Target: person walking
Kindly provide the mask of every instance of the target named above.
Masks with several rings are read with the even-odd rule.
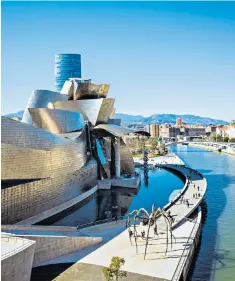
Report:
[[[189,209],[189,200],[187,198],[187,206]]]

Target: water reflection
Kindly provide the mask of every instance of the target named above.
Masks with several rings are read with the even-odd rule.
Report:
[[[172,192],[176,189],[181,189],[184,183],[176,175],[164,170],[157,169],[149,171],[149,177],[148,188],[146,188],[144,181],[144,175],[143,170],[138,170],[142,178],[142,183],[138,191],[122,188],[113,188],[110,190],[101,190],[81,204],[78,204],[72,208],[52,218],[51,218],[39,223],[44,225],[48,224],[70,226],[76,226],[100,220],[122,216],[133,210],[143,207],[150,212],[153,203],[158,207],[162,207],[169,202],[169,198]]]

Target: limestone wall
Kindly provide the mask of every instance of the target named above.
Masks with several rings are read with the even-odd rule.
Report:
[[[82,237],[62,236],[48,236],[24,235],[19,237],[26,238],[30,240],[36,241],[35,255],[34,256],[33,267],[36,267],[43,263],[44,265],[48,260],[48,264],[51,259],[70,253],[78,250],[84,248],[101,243],[103,238],[99,237],[88,237],[80,236]]]
[[[6,255],[2,255],[1,266],[1,277],[3,281],[30,281],[31,271],[33,262],[35,247],[35,242],[16,237],[1,237],[3,247],[3,243],[7,248],[7,244],[17,243],[18,247],[13,251],[9,251]]]

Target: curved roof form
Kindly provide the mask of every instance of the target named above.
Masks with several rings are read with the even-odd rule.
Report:
[[[133,134],[138,134],[147,136],[151,135],[147,132],[143,131],[137,131],[133,129],[127,127],[115,125],[116,124],[101,124],[94,127],[93,131],[101,136],[107,136],[112,135],[118,137],[123,137],[124,135]]]
[[[46,90],[37,90],[33,91],[28,101],[28,103],[25,109],[24,114],[22,118],[22,122],[32,125],[33,124],[32,119],[28,110],[28,108],[48,108],[50,104],[51,103],[56,101],[67,100],[68,100],[68,96],[60,94],[60,93],[52,91]]]
[[[33,122],[37,127],[48,131],[54,134],[59,134],[68,133],[81,130],[85,127],[84,120],[82,114],[65,110],[54,109],[42,108],[30,108],[28,109],[32,118]]]
[[[100,98],[102,99],[95,99],[79,100],[57,101],[55,101],[51,106],[50,104],[50,108],[67,110],[82,113],[85,119],[90,121],[93,126],[94,124],[94,126],[99,124],[108,123],[109,119],[110,116],[113,110],[113,107],[115,99],[111,98],[106,98],[104,99]]]
[[[105,98],[107,97],[110,86],[109,84],[101,84],[99,85],[91,82],[91,79],[83,79],[69,78],[64,84],[64,85],[61,91],[62,94],[68,95],[68,98],[71,100],[90,99]]]

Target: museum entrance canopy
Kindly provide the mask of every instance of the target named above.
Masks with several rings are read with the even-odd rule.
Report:
[[[115,125],[113,124],[99,124],[93,128],[93,132],[97,135],[101,137],[113,136],[118,137],[122,137],[126,135],[132,134],[145,136],[149,137],[150,135],[148,132],[144,131],[137,131],[133,129],[127,127]]]

